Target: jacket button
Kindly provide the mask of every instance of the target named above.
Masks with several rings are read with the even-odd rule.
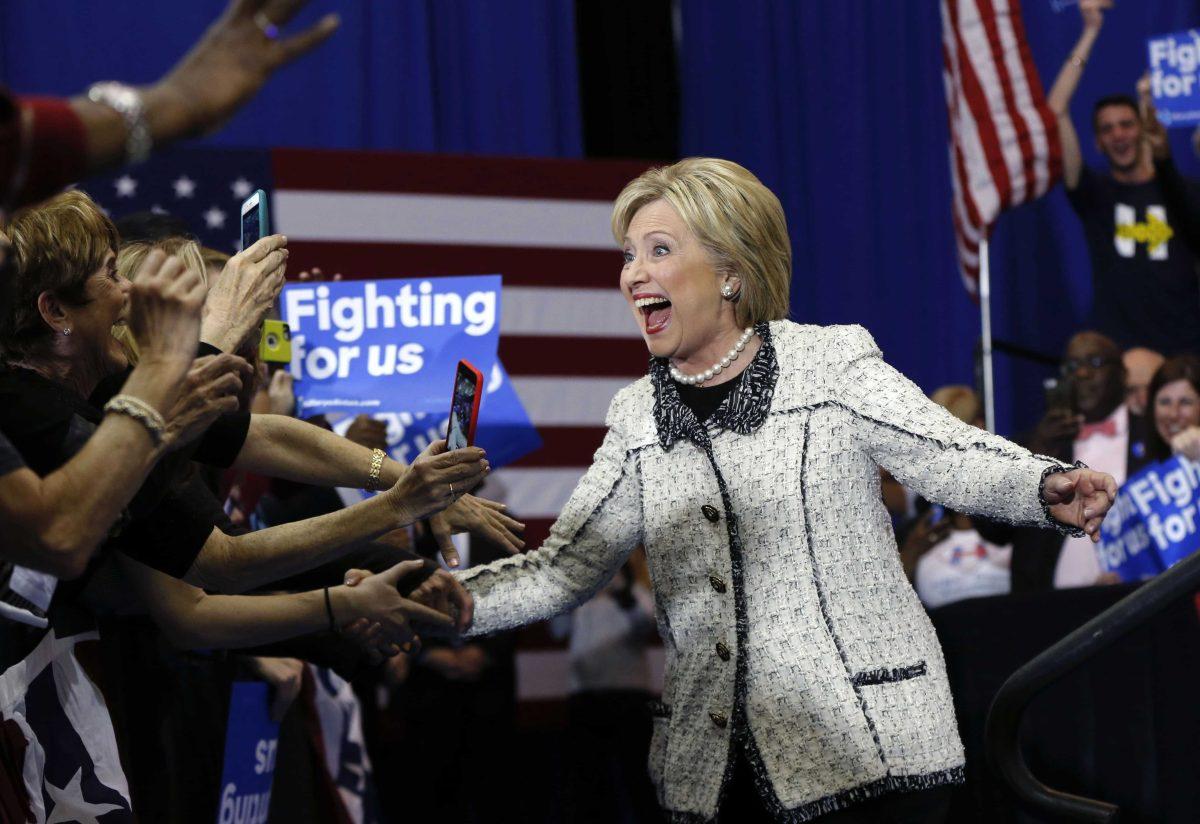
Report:
[[[718,642],[716,645],[716,652],[719,658],[723,661],[728,661],[732,655],[727,645],[722,642]]]
[[[725,581],[721,578],[714,574],[709,577],[709,580],[711,585],[714,590],[719,593],[725,593],[727,589]]]
[[[701,507],[702,513],[707,520],[715,524],[719,519],[719,513],[717,509],[711,505],[706,504]]]
[[[712,710],[709,714],[711,720],[717,727],[723,729],[727,727],[728,721],[727,717],[723,714]]]

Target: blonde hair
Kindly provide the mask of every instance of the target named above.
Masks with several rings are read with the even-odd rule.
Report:
[[[119,236],[113,223],[84,191],[72,190],[58,195],[39,205],[18,211],[7,228],[14,255],[14,274],[12,283],[3,284],[3,298],[0,302],[0,349],[6,357],[23,357],[35,350],[54,333],[44,321],[38,308],[38,298],[44,292],[51,292],[65,302],[75,304],[86,303],[86,281],[103,266],[109,253],[117,251]]]
[[[622,244],[634,215],[643,207],[660,199],[670,204],[709,253],[719,274],[741,278],[741,288],[734,307],[739,327],[787,317],[791,275],[791,248],[784,213],[778,198],[747,169],[730,161],[713,158],[687,158],[669,166],[648,170],[626,186],[616,200],[611,218],[614,240]]]
[[[161,250],[169,255],[179,257],[188,269],[198,272],[206,287],[208,283],[206,264],[199,245],[194,241],[184,237],[173,236],[154,241],[132,241],[121,246],[117,255],[117,274],[126,280],[132,281],[134,276],[149,254],[156,249]],[[131,364],[136,364],[139,357],[138,343],[127,325],[114,327],[113,334],[121,343]]]

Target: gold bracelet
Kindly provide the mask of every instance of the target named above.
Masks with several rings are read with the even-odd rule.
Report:
[[[376,448],[372,450],[372,459],[367,481],[365,488],[369,491],[377,491],[382,488],[379,476],[382,468],[383,462],[386,456],[383,450]]]

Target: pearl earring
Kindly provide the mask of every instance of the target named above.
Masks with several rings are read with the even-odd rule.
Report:
[[[734,296],[735,292],[731,284],[726,281],[721,287],[720,291],[723,298],[730,301]]]

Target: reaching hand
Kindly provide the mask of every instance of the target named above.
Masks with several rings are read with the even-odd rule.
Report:
[[[1058,408],[1053,408],[1048,410],[1036,427],[1031,440],[1030,449],[1036,453],[1050,453],[1065,442],[1069,443],[1077,436],[1084,421],[1084,417],[1069,410]]]
[[[505,514],[506,505],[469,495],[464,495],[444,511],[429,519],[430,529],[448,566],[459,567],[460,560],[451,538],[452,534],[468,532],[476,537],[495,543],[511,554],[515,554],[523,550],[525,545],[520,536],[526,525]]]
[[[226,352],[237,352],[255,330],[259,329],[263,318],[273,305],[283,286],[288,254],[286,247],[287,239],[281,235],[272,235],[260,239],[248,248],[230,258],[208,294],[201,330],[200,339]]]
[[[289,37],[270,36],[267,32],[285,26],[306,4],[308,0],[233,0],[222,15],[162,81],[162,85],[188,104],[194,121],[193,131],[213,131],[230,118],[240,106],[254,96],[274,71],[311,50],[331,36],[340,23],[337,14],[328,14],[312,26]]]
[[[476,447],[447,451],[445,439],[434,442],[422,452],[404,472],[394,486],[385,493],[397,509],[398,525],[402,526],[441,511],[479,484],[490,470],[484,451]]]
[[[296,401],[293,386],[293,377],[287,368],[280,368],[272,375],[267,390],[271,414],[291,416],[295,408]]]
[[[1181,455],[1193,461],[1200,461],[1200,427],[1193,426],[1186,429],[1171,438],[1170,445],[1173,452]]]
[[[1101,524],[1117,493],[1117,484],[1111,475],[1084,468],[1077,468],[1066,472],[1053,474],[1046,478],[1043,488],[1045,503],[1049,505],[1051,515],[1059,522],[1082,529],[1095,542],[1099,541]]]
[[[362,631],[363,625],[358,619],[366,619],[365,637],[370,646],[396,654],[407,644],[420,642],[410,624],[411,620],[420,621],[436,629],[453,630],[455,625],[451,618],[435,610],[400,595],[396,584],[402,577],[422,569],[425,564],[420,560],[400,562],[385,572],[372,575],[359,570],[353,570],[347,573],[345,586],[330,589],[342,603],[341,608],[335,607],[335,618],[343,623],[344,632],[355,633]]]
[[[1149,72],[1142,75],[1137,84],[1140,118],[1142,125],[1143,137],[1155,160],[1164,160],[1170,157],[1170,145],[1166,129],[1157,116],[1156,108],[1153,101]]]
[[[270,717],[277,722],[281,721],[292,703],[301,691],[305,664],[297,659],[254,656],[248,659],[249,667],[271,687],[271,702]]]
[[[188,269],[179,258],[166,255],[162,250],[155,250],[146,256],[133,278],[129,294],[129,328],[140,349],[140,359],[146,361],[179,361],[189,365],[195,355],[206,289],[200,273]],[[186,369],[186,364],[180,372],[180,379]]]
[[[352,442],[371,449],[377,448],[387,452],[387,425],[385,421],[379,420],[365,414],[358,414],[345,432],[345,437]]]
[[[1092,30],[1099,30],[1103,23],[1104,12],[1113,7],[1113,0],[1080,0],[1079,6],[1084,28]]]
[[[195,360],[176,401],[166,418],[167,425],[164,439],[170,449],[177,449],[197,438],[219,417],[238,408],[238,395],[244,382],[250,379],[253,370],[246,361],[233,355],[223,354],[216,356],[206,356]]]

